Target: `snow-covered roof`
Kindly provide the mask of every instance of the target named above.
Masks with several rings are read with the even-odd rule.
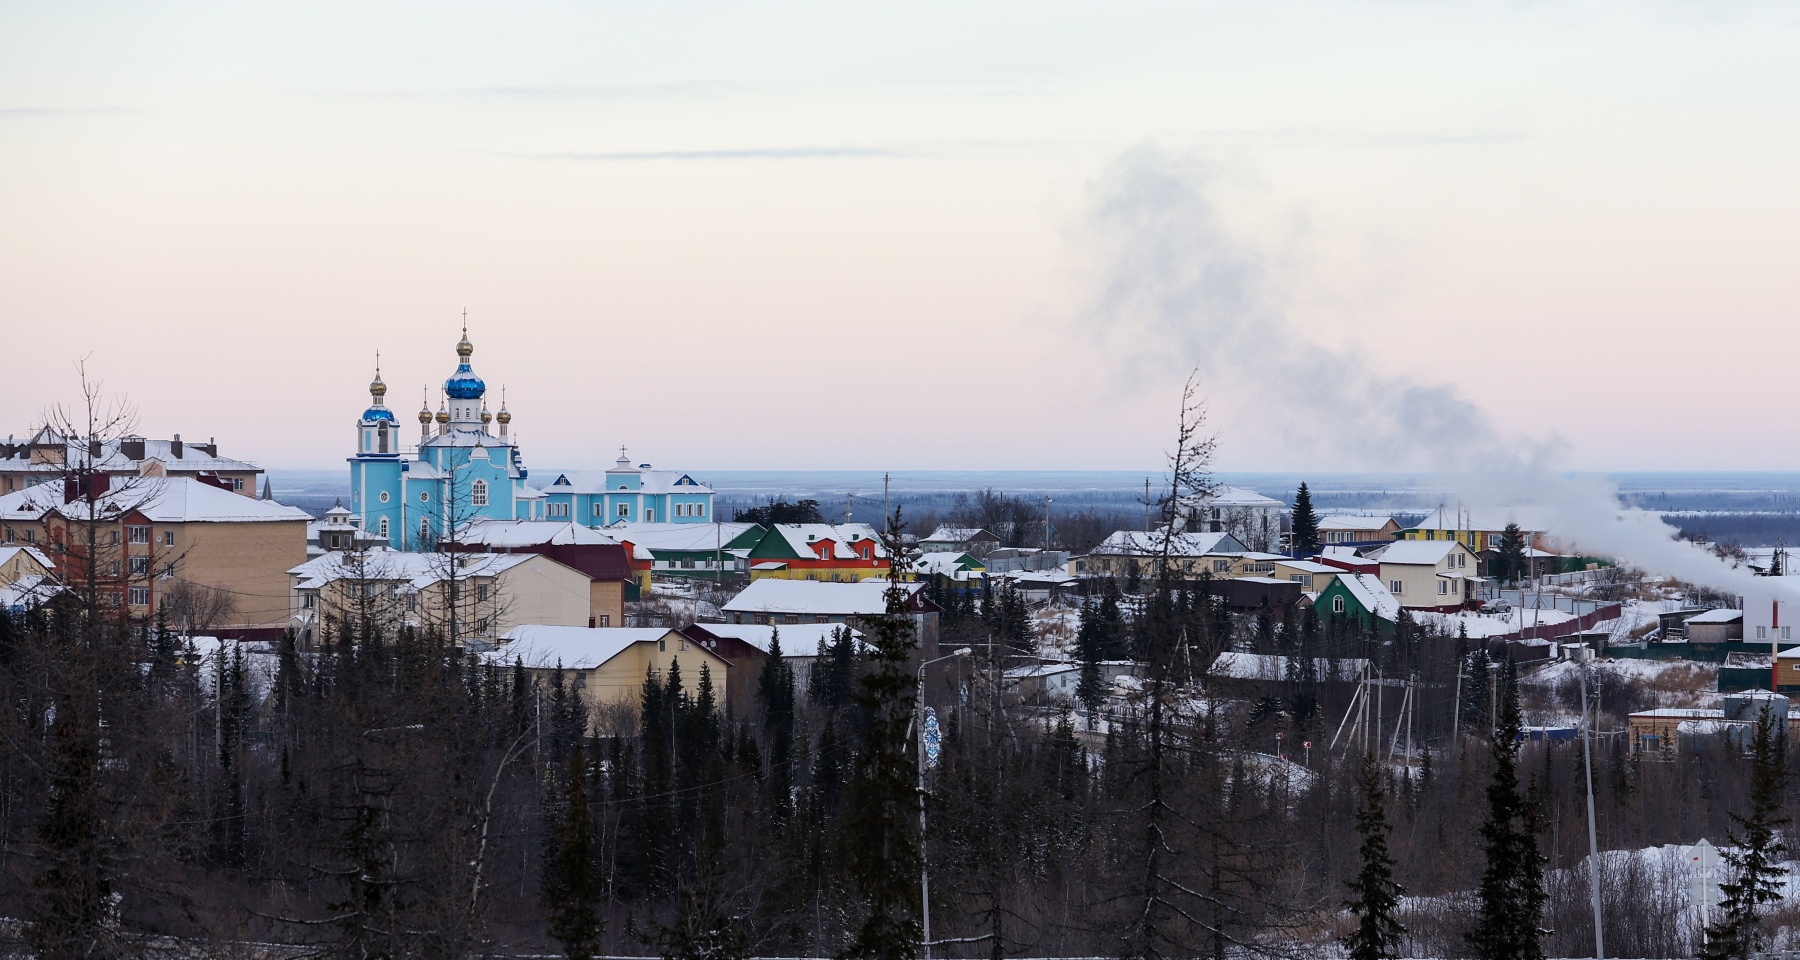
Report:
[[[1329,516],[1319,519],[1318,526],[1319,531],[1344,531],[1378,533],[1387,525],[1394,522],[1390,516]]]
[[[55,564],[41,551],[33,546],[18,544],[0,545],[0,567],[4,567],[21,554],[25,555],[47,570],[55,570]]]
[[[828,541],[832,543],[832,559],[854,560],[860,557],[851,544],[870,541],[874,543],[873,554],[875,558],[887,558],[887,553],[872,526],[862,523],[838,524],[774,524],[769,535],[783,537],[791,549],[803,557],[818,557],[818,543]]]
[[[915,560],[913,566],[914,571],[918,574],[951,576],[965,569],[964,560],[973,561],[973,566],[984,567],[981,562],[961,551],[945,551],[920,554]]]
[[[1301,573],[1318,574],[1334,574],[1343,572],[1340,568],[1308,560],[1284,560],[1280,563],[1287,568]]]
[[[501,638],[505,643],[480,655],[488,665],[509,666],[517,661],[530,668],[555,668],[558,664],[569,670],[588,670],[596,668],[638,643],[655,642],[675,632],[667,628],[642,628],[612,627],[594,628],[544,625],[519,625],[506,632]]]
[[[1459,542],[1450,540],[1402,540],[1384,547],[1374,554],[1374,558],[1385,564],[1435,565],[1460,548],[1467,551]]]
[[[1289,658],[1285,656],[1229,651],[1220,654],[1214,662],[1210,672],[1212,676],[1229,679],[1282,681],[1289,678]],[[1360,658],[1337,659],[1338,673],[1335,679],[1341,681],[1358,679],[1370,661]],[[1331,659],[1314,657],[1314,676],[1322,680],[1332,680]]]
[[[1027,678],[1053,676],[1079,671],[1081,667],[1081,663],[1065,662],[1042,662],[1035,664],[1004,669],[1004,676],[1007,680],[1016,682]]]
[[[567,471],[559,474],[543,492],[551,494],[566,493],[584,494],[614,493],[671,494],[712,494],[713,489],[695,480],[684,471],[643,469],[634,471],[640,478],[638,488],[620,490],[622,486],[630,488],[629,482],[621,483],[618,479],[620,471],[611,471],[613,479],[609,486],[608,471]]]
[[[410,589],[419,590],[450,578],[453,573],[459,578],[492,577],[526,563],[556,563],[537,554],[445,553],[416,553],[380,548],[364,552],[360,564],[357,555],[339,551],[313,558],[287,571],[291,575],[298,577],[297,589],[318,589],[337,580],[350,579],[405,584]],[[451,566],[453,560],[457,565],[454,571]]]
[[[1706,611],[1690,618],[1685,622],[1689,624],[1700,623],[1716,623],[1725,624],[1742,621],[1744,611],[1736,609],[1720,608]]]
[[[114,517],[132,510],[138,511],[153,523],[219,522],[312,522],[311,516],[299,508],[244,496],[189,477],[149,477],[114,477],[112,488],[95,502],[101,517]],[[18,504],[24,508],[39,507],[38,516],[54,510],[71,519],[86,519],[88,508],[84,499],[64,505],[60,489],[52,490],[53,484],[39,486],[7,495],[6,500],[26,495]],[[2,509],[12,509],[9,502]]]
[[[617,545],[620,541],[609,534],[566,520],[506,520],[485,519],[472,522],[463,528],[458,541],[463,544],[499,548],[515,548],[544,545],[581,545],[588,544]]]
[[[721,544],[728,544],[756,525],[744,522],[703,523],[633,523],[616,523],[605,528],[606,534],[622,541],[629,541],[635,546],[650,550],[677,551],[712,551]]]
[[[151,460],[161,461],[167,468],[182,471],[262,472],[254,464],[208,453],[211,444],[183,443],[177,456],[174,439],[132,438],[103,441],[101,455],[91,463],[94,469],[111,472],[137,473],[141,463]],[[29,463],[30,452],[22,443],[14,459],[0,459],[0,471],[10,472],[24,471],[49,475],[60,475],[66,467],[62,464],[41,462]],[[65,464],[82,464],[88,460],[87,445],[81,441],[65,441]],[[46,427],[29,442],[36,443],[46,440],[53,443],[61,439]],[[125,456],[123,445],[142,445],[142,458]]]
[[[1237,554],[1245,552],[1247,547],[1230,534],[1222,532],[1187,532],[1170,535],[1169,547],[1171,556],[1188,557],[1223,554]],[[1161,531],[1115,531],[1090,552],[1094,555],[1160,556],[1165,533]]]
[[[1226,485],[1218,487],[1212,496],[1192,498],[1194,502],[1210,507],[1243,508],[1272,508],[1287,509],[1287,504],[1280,500],[1265,496],[1250,489]]]
[[[734,638],[749,644],[767,655],[772,639],[778,629],[784,658],[810,658],[815,656],[821,639],[829,645],[835,630],[850,630],[853,637],[862,637],[860,632],[840,624],[727,624],[706,623],[697,625],[702,629],[717,636]]]
[[[1487,532],[1502,532],[1508,523],[1517,523],[1523,532],[1546,532],[1549,528],[1547,511],[1526,507],[1499,508],[1495,509],[1440,506],[1407,529],[1460,530]]]
[[[1632,718],[1659,719],[1721,719],[1724,714],[1722,708],[1658,708],[1635,712],[1628,715]]]
[[[65,592],[65,588],[50,578],[39,575],[23,576],[12,582],[0,586],[0,608],[17,609],[28,607],[44,602],[60,593]]]
[[[754,581],[722,607],[725,612],[748,613],[763,612],[849,616],[875,616],[886,613],[885,594],[890,582],[880,579],[869,579],[856,582],[833,582],[768,578]],[[909,594],[916,593],[924,585],[914,583],[900,585]]]
[[[1338,579],[1363,607],[1382,619],[1397,620],[1401,605],[1378,577],[1369,574],[1341,573]]]
[[[980,539],[998,542],[1000,538],[983,528],[941,525],[928,536],[921,538],[921,542],[943,542],[956,543],[969,542]]]

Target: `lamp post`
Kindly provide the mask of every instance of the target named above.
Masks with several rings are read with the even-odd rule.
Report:
[[[929,875],[926,845],[926,803],[925,778],[926,758],[924,752],[924,724],[919,718],[923,709],[925,673],[927,667],[933,664],[969,655],[973,651],[968,647],[962,647],[945,656],[921,662],[918,673],[915,713],[918,783],[917,787],[920,836],[922,911],[922,947],[924,960],[931,960],[931,941],[929,911]]]

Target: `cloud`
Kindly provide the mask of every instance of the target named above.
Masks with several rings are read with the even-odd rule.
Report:
[[[126,114],[136,112],[133,108],[110,106],[106,107],[0,107],[0,118],[17,118],[24,119]]]
[[[836,159],[845,158],[896,158],[917,155],[909,151],[887,148],[820,146],[816,147],[736,148],[689,150],[584,152],[573,152],[533,155],[537,159],[560,160],[586,162],[699,161],[743,160]]]

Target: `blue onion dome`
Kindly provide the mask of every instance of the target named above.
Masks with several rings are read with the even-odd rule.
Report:
[[[391,423],[397,422],[393,414],[385,405],[384,399],[387,389],[378,368],[369,388],[372,400],[372,406],[364,411],[361,418],[363,422],[385,421]]]
[[[460,362],[455,372],[445,383],[445,391],[449,397],[456,399],[479,399],[485,394],[485,382],[473,372],[470,363],[473,348],[465,333],[456,347]]]

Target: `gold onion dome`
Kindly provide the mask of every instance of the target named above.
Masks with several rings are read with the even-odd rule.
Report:
[[[485,425],[489,423],[493,420],[493,415],[484,407],[481,413],[481,422]]]
[[[497,418],[498,422],[502,424],[508,424],[512,419],[512,415],[504,408],[498,413]]]
[[[376,398],[383,398],[388,389],[377,370],[375,377],[371,383],[369,389],[372,396]]]

